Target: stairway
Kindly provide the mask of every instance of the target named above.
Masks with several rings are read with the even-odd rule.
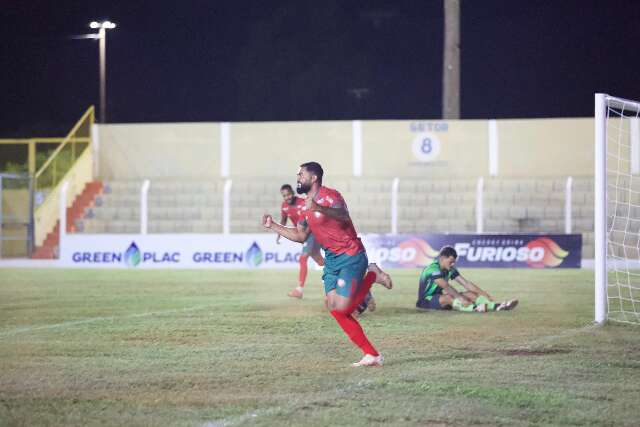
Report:
[[[67,208],[67,212],[66,232],[76,232],[76,221],[82,218],[86,209],[90,208],[94,205],[96,198],[103,190],[103,184],[99,181],[94,181],[86,184],[83,190],[75,199],[71,207]],[[53,259],[58,257],[59,253],[59,235],[60,221],[57,222],[53,230],[49,233],[41,246],[36,247],[32,255],[32,259]]]

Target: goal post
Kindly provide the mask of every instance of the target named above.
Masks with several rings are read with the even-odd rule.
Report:
[[[595,296],[595,323],[602,324],[608,320],[629,323],[640,324],[640,137],[639,132],[640,102],[615,97],[598,92],[595,96],[595,181],[594,196]]]

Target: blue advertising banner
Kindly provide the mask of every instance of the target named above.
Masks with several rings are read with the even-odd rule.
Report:
[[[455,248],[458,254],[457,266],[473,268],[580,268],[581,262],[582,234],[555,234],[551,235],[529,234],[435,234],[407,235],[369,235],[364,236],[363,240],[371,259],[380,263],[386,268],[421,268],[430,263],[437,255],[440,248],[447,245]]]

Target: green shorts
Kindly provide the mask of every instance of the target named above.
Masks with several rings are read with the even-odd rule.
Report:
[[[319,244],[312,233],[309,233],[308,237],[307,238],[303,243],[302,254],[309,255],[316,253],[319,253],[321,248],[320,244]]]
[[[365,275],[368,267],[368,258],[364,251],[352,256],[345,254],[336,255],[330,252],[325,250],[325,263],[322,278],[326,294],[335,289],[337,294],[346,297],[350,297],[357,289]]]

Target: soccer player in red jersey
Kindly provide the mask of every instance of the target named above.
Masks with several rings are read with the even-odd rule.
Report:
[[[320,246],[311,232],[303,243],[303,246],[299,261],[300,266],[298,282],[298,286],[288,293],[288,296],[300,299],[302,298],[308,269],[308,258],[310,257],[320,266],[324,266],[324,260],[320,251]],[[297,225],[302,216],[302,210],[305,206],[305,202],[303,198],[295,196],[292,187],[288,184],[283,184],[280,189],[283,200],[281,207],[281,224],[284,226],[289,218],[295,227]],[[279,243],[281,236],[279,233],[275,241]]]
[[[263,218],[263,225],[290,240],[303,243],[311,232],[325,250],[325,263],[323,275],[327,306],[331,314],[352,342],[361,349],[364,355],[360,361],[352,366],[382,366],[383,357],[368,340],[361,326],[352,314],[367,295],[374,281],[392,289],[392,281],[389,275],[381,270],[376,264],[369,264],[364,246],[357,235],[344,200],[338,191],[322,186],[323,172],[321,165],[315,162],[301,164],[298,174],[297,183],[297,193],[308,195],[303,210],[303,220],[299,221],[296,227],[287,227],[273,221],[271,215],[265,214]]]

